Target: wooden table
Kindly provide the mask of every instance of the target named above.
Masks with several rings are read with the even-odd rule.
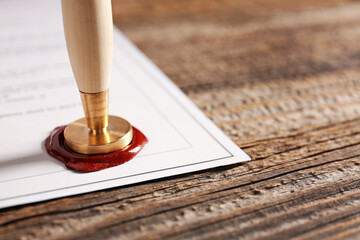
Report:
[[[360,239],[360,28],[360,3],[356,1],[330,0],[306,0],[302,1],[254,0],[250,1],[222,0],[120,0],[114,2],[115,24],[158,66],[237,144],[251,156],[251,162],[119,188],[2,210],[0,214],[0,239],[37,239],[41,238],[88,239],[119,238],[124,239],[237,239]]]

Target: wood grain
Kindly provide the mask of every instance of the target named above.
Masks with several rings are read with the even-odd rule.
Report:
[[[0,211],[0,239],[7,239],[269,239],[360,239],[360,230],[360,46],[358,42],[360,35],[360,2],[339,0],[323,1],[307,1],[264,0],[244,1],[188,0],[184,1],[170,0],[138,1],[121,0],[113,2],[114,23],[179,86],[226,134],[253,158],[251,162],[119,188],[7,209]]]

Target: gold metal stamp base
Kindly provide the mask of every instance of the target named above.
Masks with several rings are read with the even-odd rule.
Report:
[[[66,145],[72,150],[81,154],[91,155],[98,154],[104,154],[116,151],[121,149],[125,147],[131,143],[133,136],[133,132],[132,127],[128,121],[122,118],[110,115],[108,121],[109,119],[108,127],[101,130],[93,131],[88,128],[85,118],[80,119],[73,122],[66,127],[64,131],[64,136]]]

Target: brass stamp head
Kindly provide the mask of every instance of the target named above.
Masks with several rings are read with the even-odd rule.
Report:
[[[68,147],[74,151],[79,153],[88,155],[99,154],[104,154],[119,150],[127,146],[131,143],[133,136],[132,127],[129,122],[122,118],[114,116],[108,116],[108,90],[100,93],[81,93],[81,98],[85,114],[85,118],[74,121],[65,128],[64,133],[65,142]]]

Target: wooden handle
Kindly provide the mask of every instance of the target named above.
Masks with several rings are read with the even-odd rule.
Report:
[[[95,93],[102,92],[108,89],[110,80],[113,56],[113,26],[111,4],[111,0],[62,0],[62,11],[64,28],[68,53],[73,71],[79,90],[84,93]]]

